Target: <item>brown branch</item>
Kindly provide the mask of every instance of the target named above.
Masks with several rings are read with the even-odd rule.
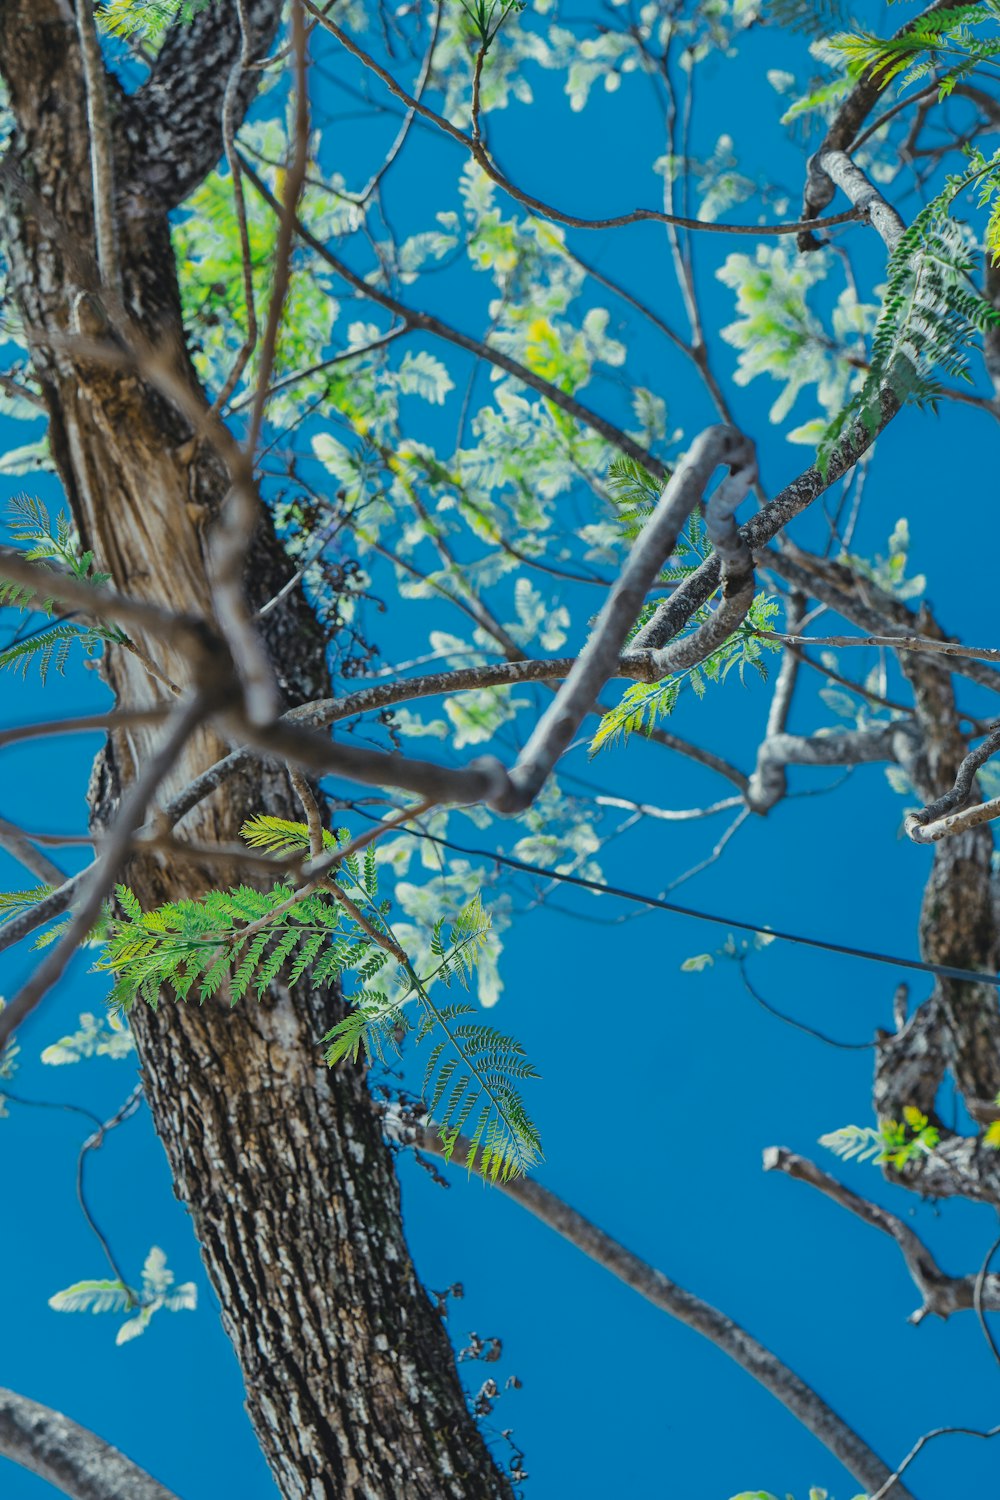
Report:
[[[91,167],[93,210],[97,262],[102,282],[117,297],[121,292],[121,276],[118,258],[113,149],[113,142],[108,104],[107,81],[93,5],[89,0],[78,0],[74,8],[86,97]]]
[[[201,639],[204,627],[198,617],[176,614],[157,605],[137,600],[107,588],[95,588],[53,568],[27,560],[24,553],[14,548],[0,547],[0,576],[31,589],[35,599],[51,599],[95,618],[110,621],[118,625],[129,624],[191,648],[193,637]]]
[[[222,130],[224,154],[230,170],[234,209],[240,246],[242,279],[247,318],[246,334],[228,374],[212,406],[213,413],[220,413],[237,385],[256,345],[258,333],[253,277],[253,263],[240,163],[235,147],[237,108],[241,83],[253,59],[252,35],[246,0],[235,0],[240,30],[240,51],[231,69],[223,100],[222,115]]]
[[[172,768],[188,740],[206,717],[206,703],[199,694],[178,703],[166,727],[162,742],[125,794],[110,833],[97,859],[84,875],[72,919],[63,935],[0,1015],[0,1048],[61,976],[80,942],[84,940],[94,925],[156,789]]]
[[[779,550],[769,550],[758,563],[828,606],[876,639],[885,632],[887,625],[899,627],[899,639],[927,640],[927,632],[918,628],[922,617],[868,579],[860,580],[840,563],[816,557],[788,542]],[[1000,691],[1000,672],[974,656],[970,657],[959,651],[947,653],[953,664],[949,669],[995,692]],[[961,643],[946,641],[942,635],[942,643],[957,646]],[[889,643],[895,648],[896,636]]]
[[[297,236],[363,297],[388,310],[403,323],[407,331],[426,331],[505,371],[539,393],[583,425],[588,426],[612,445],[636,459],[657,477],[665,480],[668,476],[666,467],[654,456],[620,429],[553,384],[501,350],[462,333],[431,314],[413,309],[366,280],[330,251],[302,222],[298,221],[296,227]],[[244,156],[240,157],[244,172],[260,195],[274,211],[280,212],[280,204]]]
[[[824,646],[837,648],[878,647],[1000,663],[1000,648],[982,648],[967,646],[962,643],[922,636],[897,635],[893,634],[857,636],[808,636],[764,630],[756,630],[759,636],[789,645],[808,646]]]
[[[34,846],[24,831],[4,818],[0,818],[0,847],[44,884],[59,887],[66,878],[65,873]]]
[[[117,729],[159,723],[169,715],[169,709],[165,706],[146,709],[118,710],[71,719],[49,721],[13,727],[0,730],[0,748],[32,738],[52,735],[82,733],[103,730],[111,732]]]
[[[476,130],[473,135],[466,133],[407,93],[397,81],[310,0],[304,0],[306,7],[339,42],[369,70],[379,77],[393,95],[413,111],[432,123],[469,152],[489,178],[516,201],[535,214],[570,227],[591,230],[615,228],[641,222],[654,222],[692,230],[721,234],[751,235],[757,237],[796,234],[815,226],[804,221],[777,225],[724,225],[643,208],[620,215],[597,219],[588,219],[566,213],[516,187],[495,164]],[[821,221],[819,227],[830,227],[857,219],[857,213],[852,210]],[[482,61],[481,52],[477,64],[477,83]]]

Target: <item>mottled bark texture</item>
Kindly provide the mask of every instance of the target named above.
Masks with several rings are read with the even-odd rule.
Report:
[[[905,1106],[914,1106],[934,1121],[942,1141],[931,1155],[915,1154],[900,1171],[888,1166],[886,1174],[919,1192],[936,1197],[963,1196],[1000,1206],[1000,1152],[983,1144],[982,1135],[962,1136],[948,1129],[936,1110],[940,1088],[949,1075],[973,1113],[979,1100],[993,1101],[1000,1090],[1000,1013],[995,986],[941,979],[909,1017],[901,1014],[896,1032],[879,1036],[873,1103],[878,1116],[901,1120]],[[987,822],[936,843],[921,909],[919,928],[921,957],[933,964],[995,974],[1000,958],[992,825]],[[900,650],[897,661],[913,692],[913,720],[895,724],[885,756],[904,766],[922,803],[928,804],[952,788],[969,748],[956,705],[953,675],[960,668],[954,659]],[[926,606],[915,612],[869,579],[860,578],[842,563],[812,556],[787,543],[780,554],[768,554],[774,570],[866,631],[877,622],[926,639],[949,639]],[[962,663],[968,675],[979,681],[983,663]],[[980,795],[973,782],[971,796]]]
[[[177,1500],[179,1498],[107,1442],[59,1412],[9,1390],[0,1388],[0,1454],[77,1500]]]
[[[170,1004],[132,1017],[150,1103],[180,1197],[188,1207],[245,1377],[250,1415],[277,1483],[286,1497],[463,1497],[495,1497],[510,1494],[467,1410],[445,1332],[417,1280],[402,1234],[398,1188],[375,1110],[359,1072],[330,1073],[320,1062],[318,1042],[337,1014],[337,996],[304,984],[238,1010]],[[0,64],[17,122],[4,177],[4,246],[35,369],[50,413],[53,449],[81,535],[120,588],[191,611],[208,608],[204,534],[226,491],[226,474],[205,443],[192,443],[190,426],[131,369],[73,355],[64,338],[78,328],[100,332],[86,110],[73,16],[65,0],[0,0]],[[117,187],[115,210],[127,312],[196,391],[184,344],[166,211],[213,165],[219,153],[221,93],[239,39],[234,5],[219,0],[194,25],[167,42],[150,80],[132,101],[109,79]],[[330,694],[320,631],[300,591],[293,590],[264,618],[268,646],[287,705]],[[181,829],[197,841],[230,840],[252,810],[297,816],[286,778],[252,764],[186,817]],[[152,730],[137,727],[112,737],[90,787],[95,818],[105,822],[150,749]],[[198,892],[219,881],[219,870],[172,869],[149,859],[128,874],[145,905]],[[252,604],[270,598],[290,576],[289,567],[263,511],[246,572]],[[111,651],[104,674],[121,703],[146,705],[161,692],[131,655]],[[168,797],[228,749],[208,731],[192,740],[162,793]],[[187,666],[164,643],[147,639],[141,643],[176,682],[187,681]],[[277,29],[278,0],[259,0],[250,7],[263,46]]]

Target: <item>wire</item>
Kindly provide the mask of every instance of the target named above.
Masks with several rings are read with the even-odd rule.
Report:
[[[466,856],[484,859],[498,865],[535,877],[547,877],[554,881],[682,916],[860,960],[927,973],[936,977],[991,986],[1000,990],[1000,975],[932,963],[852,946],[750,922],[725,915],[703,911],[670,902],[664,899],[526,862],[497,851],[465,846],[438,835],[412,827],[410,834]],[[351,803],[352,808],[373,822],[382,821],[358,804]]]

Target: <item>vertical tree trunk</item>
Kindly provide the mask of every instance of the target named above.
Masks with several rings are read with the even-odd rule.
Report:
[[[337,996],[304,983],[237,1008],[170,1004],[132,1014],[147,1092],[180,1198],[188,1206],[246,1383],[250,1416],[277,1483],[286,1497],[501,1497],[510,1493],[467,1409],[444,1328],[420,1286],[403,1239],[398,1187],[375,1109],[359,1070],[328,1071],[319,1059],[318,1041],[336,1016]],[[67,0],[0,0],[0,64],[17,122],[5,175],[5,244],[11,284],[49,409],[53,450],[82,537],[121,589],[192,611],[208,607],[203,533],[225,494],[226,473],[204,443],[192,443],[190,426],[130,368],[75,355],[64,339],[80,329],[112,338],[97,314],[86,99],[74,24]],[[196,157],[205,171],[218,155],[219,79],[224,85],[237,40],[229,4],[222,0],[167,46],[139,98],[127,101],[110,79],[118,187],[116,213],[124,291],[129,313],[195,385],[184,347],[167,211],[197,179]],[[300,591],[265,616],[275,670],[289,702],[329,694],[322,635]],[[284,775],[262,767],[232,780],[188,815],[181,830],[195,841],[231,841],[249,811],[298,816]],[[154,743],[155,731],[138,729],[112,737],[90,788],[95,817],[104,821]],[[129,872],[145,906],[219,884],[220,873],[146,860]],[[256,604],[275,594],[291,570],[263,512],[248,566],[248,587]],[[133,657],[112,648],[103,670],[121,703],[149,703],[159,692]],[[207,731],[191,741],[164,790],[175,791],[226,751]],[[142,643],[180,684],[187,666],[157,641]],[[251,9],[264,41],[277,23],[275,0],[256,0]],[[209,111],[199,136],[197,109]]]

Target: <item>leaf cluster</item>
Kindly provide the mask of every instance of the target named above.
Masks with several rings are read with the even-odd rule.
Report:
[[[873,337],[869,368],[861,390],[828,427],[818,449],[818,466],[825,472],[842,435],[858,419],[874,434],[879,424],[883,391],[889,390],[899,401],[934,406],[939,392],[935,373],[940,370],[956,379],[971,381],[966,352],[979,336],[1000,324],[1000,314],[977,290],[972,279],[978,267],[970,234],[950,215],[955,197],[977,182],[983,199],[1000,194],[1000,151],[988,161],[976,151],[965,173],[949,177],[943,190],[920,212],[900,238],[890,257],[882,309]],[[999,218],[995,210],[990,222],[995,226]]]
[[[24,549],[27,560],[45,562],[79,582],[97,588],[109,581],[110,574],[94,570],[94,553],[80,550],[71,524],[64,511],[51,520],[44,504],[34,497],[20,495],[9,506],[9,527],[14,543]],[[37,662],[43,684],[52,666],[62,675],[71,648],[76,641],[91,656],[101,642],[120,643],[128,638],[117,627],[100,622],[82,624],[66,619],[61,620],[25,635],[0,652],[0,668],[15,666],[26,676],[30,662]],[[54,616],[55,600],[41,596],[31,587],[0,578],[0,606]]]
[[[432,1039],[421,1090],[450,1157],[462,1132],[468,1132],[468,1164],[491,1181],[504,1181],[530,1168],[540,1157],[540,1140],[518,1090],[522,1080],[537,1076],[517,1039],[471,1019],[475,1007],[463,1001],[438,1007],[428,991],[433,982],[467,988],[489,936],[490,918],[477,894],[445,932],[445,921],[437,922],[431,936],[432,970],[419,977],[402,951],[387,920],[391,903],[378,897],[378,863],[373,843],[363,853],[347,852],[348,830],[325,834],[326,847],[346,851],[322,887],[296,888],[279,882],[266,892],[243,886],[207,892],[200,900],[179,900],[145,913],[133,892],[121,884],[116,889],[117,911],[107,913],[104,951],[94,968],[116,975],[109,1002],[125,1011],[139,999],[155,1007],[164,988],[181,1000],[197,997],[201,1003],[223,993],[233,1005],[253,991],[259,1000],[277,979],[290,986],[308,975],[311,984],[334,984],[350,972],[359,985],[347,1014],[324,1036],[326,1062],[385,1059],[411,1030],[417,1043]],[[259,814],[244,824],[243,837],[252,847],[281,856],[311,851],[308,825]],[[410,1019],[408,1003],[415,1002],[417,1019]]]
[[[633,683],[625,691],[619,703],[601,718],[589,748],[592,754],[637,732],[649,734],[661,720],[673,712],[685,684],[689,685],[699,698],[704,697],[708,684],[721,684],[735,670],[744,684],[747,667],[752,667],[763,679],[767,677],[765,653],[779,649],[778,644],[760,636],[759,631],[773,629],[779,606],[774,598],[762,591],[755,596],[745,620],[728,639],[697,666],[657,683]],[[709,612],[706,605],[692,618],[691,633],[707,619]]]
[[[175,1285],[174,1273],[168,1268],[165,1253],[158,1247],[153,1245],[143,1265],[140,1290],[117,1279],[100,1279],[80,1281],[54,1294],[49,1300],[49,1307],[58,1312],[88,1312],[95,1314],[110,1312],[134,1314],[118,1327],[115,1344],[121,1345],[143,1334],[154,1315],[161,1310],[172,1312],[197,1309],[197,1286],[191,1282]]]
[[[1000,20],[1000,3],[996,0],[980,0],[980,3],[963,3],[916,16],[909,27],[895,36],[884,38],[865,31],[839,33],[830,39],[829,46],[842,56],[850,76],[856,78],[866,77],[882,88],[897,78],[901,88],[934,74],[941,99],[954,90],[956,84],[983,64],[991,64],[1000,53],[1000,38],[978,36],[973,28]]]
[[[900,1171],[913,1156],[930,1154],[939,1142],[940,1134],[936,1127],[930,1124],[926,1115],[913,1106],[903,1108],[903,1121],[882,1119],[877,1127],[849,1125],[821,1136],[819,1142],[844,1160],[872,1161],[876,1164],[887,1164]]]

